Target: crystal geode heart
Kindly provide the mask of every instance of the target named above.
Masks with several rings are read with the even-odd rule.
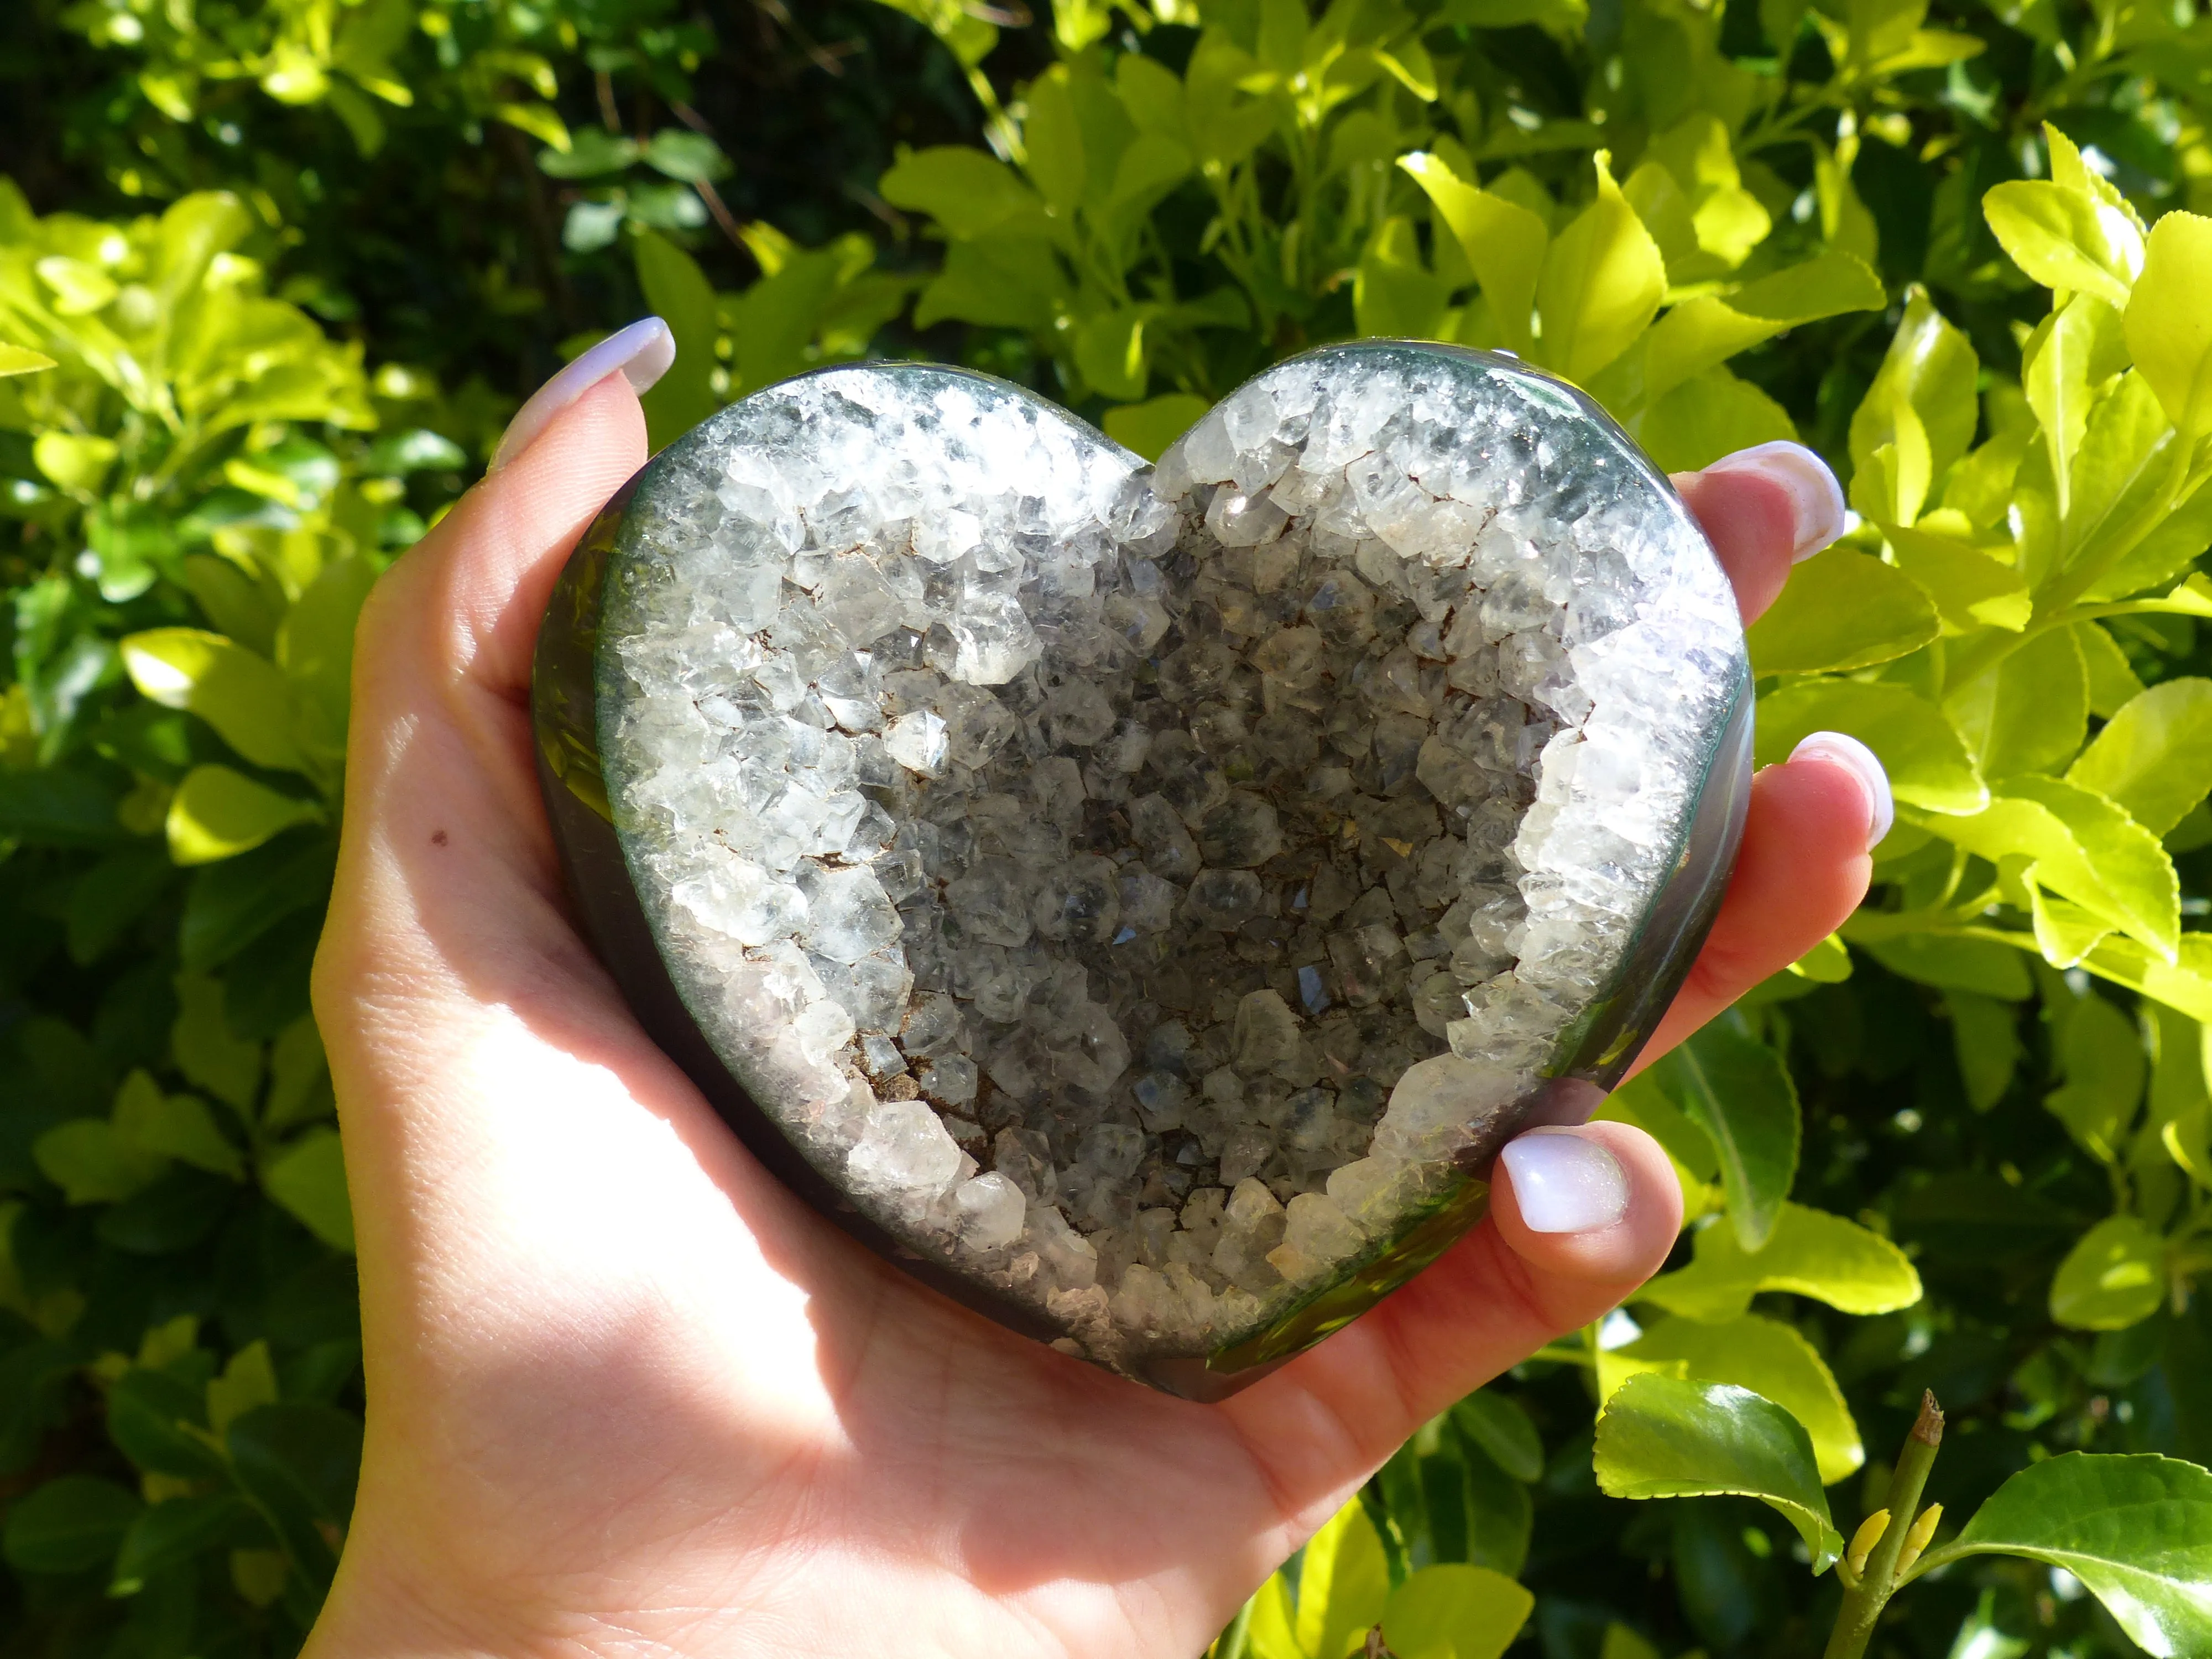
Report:
[[[983,375],[905,363],[829,369],[758,392],[715,416],[653,459],[586,534],[553,597],[536,665],[541,772],[557,839],[589,931],[645,1023],[758,1154],[820,1208],[940,1289],[1055,1346],[1177,1394],[1219,1398],[1370,1308],[1480,1218],[1496,1150],[1530,1124],[1582,1121],[1636,1054],[1699,946],[1734,856],[1749,770],[1748,674],[1731,589],[1683,504],[1619,428],[1577,392],[1505,356],[1372,342],[1312,351],[1251,380],[1149,466],[1060,408]]]

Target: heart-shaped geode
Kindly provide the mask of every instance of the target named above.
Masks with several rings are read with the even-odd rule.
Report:
[[[907,363],[829,369],[759,392],[710,419],[650,461],[588,532],[557,586],[538,651],[535,707],[545,799],[585,923],[643,1021],[757,1153],[826,1212],[931,1283],[1010,1325],[1160,1388],[1214,1399],[1346,1322],[1426,1264],[1480,1216],[1494,1152],[1531,1123],[1582,1121],[1637,1053],[1699,946],[1735,853],[1748,776],[1749,684],[1735,600],[1707,544],[1668,483],[1610,420],[1575,391],[1505,356],[1372,342],[1321,349],[1269,369],[1205,416],[1152,467],[1054,405],[986,376]]]

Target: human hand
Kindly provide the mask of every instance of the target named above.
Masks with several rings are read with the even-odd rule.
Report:
[[[1347,1329],[1224,1405],[1204,1407],[1146,1392],[1009,1333],[926,1291],[802,1205],[758,1166],[643,1032],[572,926],[532,766],[528,681],[538,621],[567,553],[604,501],[645,459],[643,419],[622,368],[645,384],[667,340],[650,329],[616,337],[524,410],[491,475],[379,584],[359,634],[343,848],[314,990],[338,1097],[358,1241],[368,1418],[359,1500],[311,1659],[368,1654],[718,1654],[1191,1655],[1260,1581],[1422,1421],[1553,1337],[1601,1316],[1660,1263],[1680,1227],[1680,1193],[1663,1153],[1618,1123],[1526,1137],[1505,1153],[1490,1218],[1425,1273]],[[1718,923],[1660,1040],[1674,1041],[1830,932],[1859,899],[1888,799],[1879,773],[1813,744],[1755,781],[1742,855]],[[1842,502],[1824,468],[1795,451],[1743,456],[1677,481],[1729,570],[1747,617],[1772,599],[1796,552],[1840,528]]]

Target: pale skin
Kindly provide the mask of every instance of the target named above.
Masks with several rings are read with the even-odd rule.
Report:
[[[1223,1406],[1158,1395],[1012,1334],[921,1289],[799,1204],[754,1161],[642,1031],[575,930],[537,790],[526,709],[531,649],[550,588],[581,528],[647,454],[637,399],[618,374],[593,386],[398,563],[370,599],[358,640],[343,855],[313,988],[336,1085],[358,1238],[368,1426],[357,1508],[310,1659],[372,1655],[1179,1656],[1197,1654],[1256,1585],[1422,1422],[1553,1338],[1604,1316],[1660,1264],[1680,1228],[1680,1190],[1662,1152],[1629,1126],[1591,1125],[1627,1172],[1631,1200],[1618,1223],[1580,1233],[1533,1233],[1502,1179],[1488,1219],[1423,1275],[1352,1327]],[[1741,857],[1720,921],[1650,1052],[1674,1042],[1832,930],[1865,890],[1870,798],[1849,767],[1810,755],[1759,775]],[[1793,520],[1786,491],[1755,473],[1678,478],[1729,571],[1747,619],[1769,605],[1788,574]]]

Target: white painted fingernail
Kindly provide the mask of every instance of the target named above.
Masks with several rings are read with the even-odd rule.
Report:
[[[601,380],[619,371],[635,391],[641,394],[659,380],[674,361],[677,348],[668,325],[657,317],[648,317],[620,331],[587,349],[550,379],[519,410],[501,439],[488,471],[496,471],[516,459],[554,418]]]
[[[1871,852],[1887,836],[1894,822],[1893,799],[1885,768],[1876,755],[1862,741],[1838,732],[1814,732],[1800,741],[1789,757],[1791,762],[1810,756],[1833,761],[1848,768],[1857,776],[1866,793],[1868,814],[1867,849]]]
[[[1794,506],[1793,562],[1802,562],[1831,544],[1846,528],[1848,507],[1842,488],[1828,465],[1811,449],[1792,441],[1772,441],[1728,455],[1705,470],[1708,472],[1753,472],[1773,480],[1789,492]]]
[[[1521,1218],[1532,1232],[1565,1233],[1604,1229],[1618,1222],[1626,1212],[1629,1196],[1628,1180],[1617,1158],[1600,1142],[1569,1127],[1540,1127],[1526,1132],[1505,1146],[1499,1158],[1509,1174]]]

